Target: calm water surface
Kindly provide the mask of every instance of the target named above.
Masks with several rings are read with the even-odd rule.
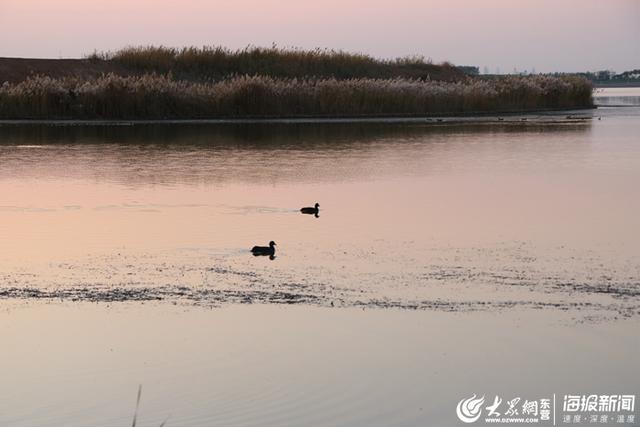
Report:
[[[0,424],[15,426],[70,425],[128,425],[138,384],[143,382],[143,425],[158,425],[170,414],[169,425],[455,425],[454,403],[472,393],[506,393],[629,392],[638,391],[640,295],[640,89],[598,91],[598,110],[474,124],[323,124],[75,126],[0,126],[0,300],[3,307],[0,338],[7,346],[1,360],[5,386],[0,393]],[[252,257],[248,248],[276,240],[276,259]],[[321,204],[320,218],[299,214],[300,206]],[[605,369],[586,378],[578,372],[594,372],[598,365]]]

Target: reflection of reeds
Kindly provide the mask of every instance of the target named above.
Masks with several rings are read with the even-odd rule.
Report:
[[[140,385],[138,391],[136,403],[132,425],[132,427],[136,427],[137,419],[138,412],[140,403],[142,389],[142,385]]]
[[[581,77],[515,76],[485,80],[471,78],[456,82],[406,79],[376,79],[364,78],[340,80],[332,78],[285,79],[262,76],[238,76],[214,82],[198,82],[173,79],[171,75],[146,74],[126,77],[109,74],[90,81],[74,78],[56,78],[37,76],[18,83],[4,83],[0,88],[0,118],[111,118],[118,119],[157,118],[274,117],[418,115],[499,111],[520,111],[553,108],[570,108],[591,106],[591,84]]]
[[[462,72],[448,63],[437,65],[418,57],[409,57],[392,60],[380,60],[367,55],[326,49],[305,50],[299,49],[249,47],[236,51],[221,47],[187,47],[179,49],[160,46],[149,46],[145,47],[130,47],[111,53],[94,53],[87,58],[93,61],[112,61],[132,70],[151,73],[165,74],[171,72],[174,76],[181,78],[205,80],[225,78],[236,75],[259,75],[282,78],[291,78],[303,76],[344,79],[349,78],[393,78],[397,77],[426,79],[455,80],[465,76]]]
[[[142,385],[139,385],[139,386],[136,403],[133,420],[132,425],[132,427],[136,427],[137,423],[138,412],[140,404],[142,389]],[[166,424],[168,420],[168,418],[167,418],[158,426],[160,427],[164,427]]]

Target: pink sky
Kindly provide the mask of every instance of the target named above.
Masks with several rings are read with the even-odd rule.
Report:
[[[507,72],[514,68],[541,71],[572,71],[610,69],[621,71],[640,67],[640,1],[636,0],[384,0],[326,0],[320,1],[288,0],[245,0],[223,1],[189,0],[174,1],[130,0],[93,1],[83,0],[0,0],[0,56],[29,57],[79,57],[94,50],[112,50],[126,45],[159,44],[172,46],[217,44],[238,48],[251,44],[307,47],[328,47],[368,53],[382,58],[418,54],[439,62],[445,60]]]

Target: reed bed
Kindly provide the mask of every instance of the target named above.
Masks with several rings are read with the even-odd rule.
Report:
[[[306,77],[348,79],[359,78],[397,78],[446,80],[451,81],[464,78],[464,73],[449,63],[437,64],[418,56],[400,58],[392,60],[380,60],[364,54],[346,52],[338,50],[321,49],[309,50],[280,48],[275,46],[268,48],[251,46],[238,50],[216,46],[173,48],[161,46],[127,47],[115,52],[94,53],[87,58],[93,61],[111,61],[119,64],[130,70],[146,73],[166,74],[170,73],[179,79],[212,81],[242,75],[259,75],[277,78],[295,78]]]
[[[326,78],[277,78],[266,76],[238,76],[214,82],[202,82],[174,79],[172,75],[148,74],[128,76],[110,74],[91,80],[35,76],[18,83],[4,83],[0,88],[0,119],[184,119],[203,118],[388,116],[458,114],[469,114],[496,111],[527,111],[532,110],[588,107],[592,105],[592,86],[586,79],[578,77],[512,76],[487,80],[469,78],[453,82],[398,78],[388,79],[360,78],[348,79]]]

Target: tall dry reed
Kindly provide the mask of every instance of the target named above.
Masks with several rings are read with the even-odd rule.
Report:
[[[260,75],[281,78],[294,78],[307,77],[344,79],[359,78],[394,78],[429,79],[453,81],[464,78],[464,73],[448,63],[437,65],[419,56],[399,58],[392,60],[380,60],[367,55],[336,50],[321,49],[309,50],[280,48],[275,46],[268,48],[250,46],[244,49],[236,50],[215,46],[175,48],[160,46],[127,47],[115,52],[94,53],[87,58],[94,61],[113,61],[129,69],[149,73],[163,74],[172,73],[176,78],[195,80],[215,80],[240,75]]]
[[[591,106],[591,84],[585,79],[577,77],[515,76],[485,80],[469,78],[461,81],[449,82],[397,78],[391,79],[372,79],[368,78],[348,79],[324,78],[286,79],[263,76],[239,76],[215,82],[197,82],[173,79],[171,75],[148,74],[124,77],[111,74],[89,81],[73,78],[56,79],[44,76],[36,76],[15,84],[5,83],[0,87],[0,118],[13,118],[138,119],[252,117],[276,117],[379,116],[453,114],[498,111],[521,111],[554,108],[574,108]]]

